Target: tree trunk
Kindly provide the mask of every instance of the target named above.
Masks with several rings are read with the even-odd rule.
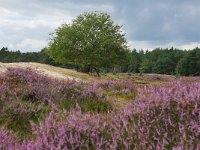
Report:
[[[113,71],[113,75],[116,75],[116,68],[114,66]]]
[[[94,68],[96,72],[98,77],[100,77],[99,69],[95,68]]]
[[[85,66],[82,72],[87,73],[89,74],[91,69],[91,65],[86,65],[88,66]]]

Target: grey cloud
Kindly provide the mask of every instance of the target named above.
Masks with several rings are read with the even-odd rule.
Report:
[[[199,5],[195,4],[198,2],[193,3],[188,1],[182,1],[178,3],[177,1],[160,1],[155,3],[151,3],[154,1],[148,1],[142,3],[132,6],[132,9],[126,6],[126,13],[125,20],[128,20],[127,25],[130,29],[128,29],[129,37],[136,40],[159,41],[164,41],[169,42],[173,40],[185,40],[200,41],[200,39],[198,35],[199,29],[198,29],[200,21],[198,21],[199,16]],[[200,2],[197,3],[200,4]],[[193,13],[190,12],[193,11]]]
[[[21,0],[17,1],[11,0],[0,0],[0,9],[2,8],[3,12],[0,10],[0,47],[12,45],[13,50],[19,48],[20,43],[26,43],[21,45],[22,50],[39,51],[44,45],[43,44],[47,43],[49,37],[48,33],[53,32],[56,27],[65,22],[70,23],[71,20],[82,12],[99,10],[100,11],[106,11],[110,13],[116,23],[123,25],[123,29],[127,34],[127,39],[131,45],[132,48],[153,48],[157,46],[161,47],[170,46],[184,47],[184,45],[188,46],[198,46],[200,42],[200,32],[199,28],[200,24],[200,1],[196,0],[152,0],[143,0],[139,1],[133,0],[106,0],[56,0]],[[36,47],[32,43],[31,47],[26,47],[27,43],[32,41],[40,46]]]

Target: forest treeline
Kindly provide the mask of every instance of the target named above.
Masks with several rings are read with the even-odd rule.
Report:
[[[101,68],[101,72],[105,73],[107,72],[138,73],[146,73],[167,74],[172,75],[191,76],[195,76],[200,75],[200,48],[196,48],[188,51],[184,50],[176,49],[172,47],[171,49],[166,48],[166,49],[157,48],[151,51],[136,50],[128,51],[126,58],[126,64],[121,66],[117,65],[112,68]],[[73,69],[80,70],[84,69],[84,66],[75,65],[69,64],[60,64],[56,63],[51,59],[49,57],[45,52],[45,48],[38,52],[29,52],[23,53],[19,51],[12,51],[5,47],[0,50],[0,62],[8,63],[15,62],[35,62],[47,64]]]

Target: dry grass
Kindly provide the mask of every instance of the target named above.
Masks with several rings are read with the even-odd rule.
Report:
[[[35,70],[39,73],[41,73],[54,78],[65,79],[71,79],[87,81],[92,81],[93,79],[93,77],[87,74],[81,73],[74,70],[61,68],[59,67],[55,67],[50,65],[37,63],[29,62],[23,63],[25,62],[21,62],[17,63],[0,63],[0,72],[3,72],[7,70],[7,68],[13,67],[26,68],[31,68]]]
[[[40,73],[47,75],[54,78],[64,79],[73,79],[82,81],[87,82],[93,82],[97,81],[99,82],[103,81],[116,80],[131,80],[137,84],[143,85],[150,84],[160,84],[168,82],[174,80],[175,78],[176,77],[167,75],[149,74],[145,74],[141,76],[139,74],[135,74],[131,75],[131,76],[126,73],[121,73],[114,75],[111,73],[109,73],[100,77],[98,77],[94,74],[87,74],[79,72],[78,72],[75,70],[56,67],[50,65],[37,63],[29,62],[21,62],[17,63],[0,63],[0,72],[3,72],[7,70],[7,68],[11,67],[15,67],[26,68],[28,67],[33,69]]]

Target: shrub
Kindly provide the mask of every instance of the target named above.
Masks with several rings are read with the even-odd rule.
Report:
[[[193,83],[189,84],[179,81],[172,83],[166,87],[148,86],[143,89],[139,89],[139,94],[136,100],[117,114],[113,112],[106,116],[99,114],[81,113],[80,109],[76,109],[67,113],[68,112],[59,113],[61,112],[52,111],[49,115],[39,126],[33,125],[33,129],[36,136],[37,137],[35,141],[30,141],[22,146],[31,146],[33,150],[35,147],[47,149],[56,149],[54,148],[63,149],[200,149],[200,134],[199,130],[200,124],[199,116],[200,108],[200,83]]]
[[[0,149],[18,149],[19,147],[18,143],[17,138],[14,134],[9,131],[4,129],[1,127],[0,130]]]
[[[32,136],[28,138],[17,140],[13,134],[6,130],[0,128],[0,145],[5,149],[113,149],[174,149],[200,149],[200,83],[197,77],[192,83],[181,79],[169,83],[164,86],[158,85],[150,85],[143,87],[137,87],[130,81],[113,81],[102,83],[83,83],[72,81],[59,81],[48,78],[41,82],[50,84],[45,90],[37,91],[35,97],[40,94],[42,99],[21,98],[32,90],[33,85],[39,85],[37,77],[34,81],[30,82],[21,77],[11,76],[1,76],[0,81],[1,95],[1,101],[3,105],[0,116],[4,114],[9,115],[4,118],[10,118],[14,116],[18,119],[9,124],[16,126],[15,121],[23,122],[21,121],[32,120],[30,127]],[[106,97],[104,91],[109,91],[113,93],[132,93],[138,91],[135,100],[118,112],[112,111],[105,114],[97,112],[106,111],[112,109],[110,104],[106,102]],[[18,92],[10,92],[8,86],[19,92],[18,88],[22,85],[30,88],[23,91],[22,95],[15,94]],[[44,112],[44,119],[34,123],[34,118],[41,118],[38,116],[30,117],[32,112],[35,116],[42,113],[40,112]],[[17,86],[8,83],[13,79],[19,81]],[[46,90],[49,92],[47,102],[42,93]],[[71,108],[73,104],[73,109],[63,109],[63,107]],[[72,101],[74,103],[63,103]],[[68,98],[62,96],[66,94]],[[11,119],[5,119],[5,122]],[[5,99],[8,98],[8,103]]]

